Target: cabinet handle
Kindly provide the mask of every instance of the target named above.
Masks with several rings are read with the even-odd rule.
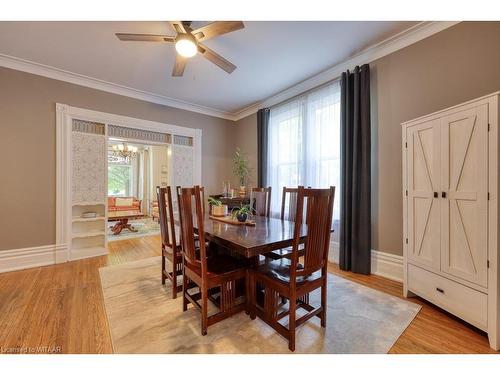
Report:
[[[446,192],[443,191],[441,195],[443,197],[441,198],[446,198]]]
[[[440,288],[436,287],[436,291],[438,291],[440,293],[444,294],[444,290]]]
[[[437,198],[438,196],[438,192],[434,192],[434,198]]]

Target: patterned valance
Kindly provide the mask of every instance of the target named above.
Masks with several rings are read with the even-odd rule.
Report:
[[[149,141],[157,143],[171,143],[171,135],[169,134],[138,129],[134,128],[124,127],[113,125],[108,125],[108,136],[113,137],[132,139],[135,139],[143,141]]]
[[[193,138],[191,137],[184,136],[174,135],[174,141],[173,143],[177,145],[188,146],[193,146]]]
[[[100,123],[88,121],[76,119],[72,119],[72,131],[76,132],[87,133],[91,134],[104,135],[105,133],[105,125],[102,123]]]

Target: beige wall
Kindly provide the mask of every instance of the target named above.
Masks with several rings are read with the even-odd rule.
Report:
[[[89,109],[193,128],[202,128],[202,178],[209,194],[221,191],[221,181],[232,177],[230,171],[230,160],[234,150],[235,122],[142,101],[0,67],[0,136],[3,154],[0,182],[0,250],[55,244],[55,238],[55,107],[56,102]]]
[[[500,22],[466,22],[455,26],[371,63],[372,91],[372,249],[402,255],[402,178],[401,133],[400,123],[495,91],[500,90]],[[252,136],[256,137],[256,116],[252,115],[237,122],[238,129],[236,139],[245,139],[248,143],[248,138]],[[255,152],[251,157],[256,160],[256,146],[249,142],[248,152]]]
[[[249,160],[251,170],[248,185],[251,186],[257,186],[258,181],[257,176],[258,171],[257,169],[258,165],[257,160],[257,115],[255,113],[237,122],[238,123],[235,140],[235,146],[240,147]],[[237,179],[233,178],[232,180],[234,184],[238,183]]]

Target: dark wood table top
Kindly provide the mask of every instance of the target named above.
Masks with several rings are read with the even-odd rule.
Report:
[[[295,223],[290,221],[283,221],[279,219],[257,216],[251,217],[255,222],[255,226],[238,225],[228,224],[211,219],[206,214],[204,222],[205,235],[211,240],[223,246],[229,247],[244,256],[250,258],[278,249],[285,248],[292,245],[294,232],[294,227]],[[304,223],[301,228],[301,232],[302,240],[304,240],[307,232],[307,227]]]

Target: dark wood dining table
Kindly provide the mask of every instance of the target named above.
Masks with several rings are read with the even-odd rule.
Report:
[[[205,214],[204,219],[204,224],[205,240],[210,241],[211,245],[220,246],[234,252],[243,257],[249,259],[249,266],[252,268],[259,266],[259,256],[272,251],[292,246],[294,237],[294,232],[295,222],[273,218],[269,218],[260,216],[253,216],[251,220],[255,221],[255,225],[238,225],[226,223],[217,220],[211,219],[209,214]],[[307,231],[307,224],[302,224],[300,229],[301,237],[301,243],[305,242]],[[237,295],[248,295],[248,290],[238,288]],[[193,225],[196,233],[199,234],[196,219],[194,219]],[[262,296],[260,292],[256,299],[262,300]],[[177,218],[175,219],[176,225],[181,225]],[[212,300],[216,305],[218,301]]]
[[[253,216],[251,219],[256,222],[254,226],[244,225],[237,225],[226,223],[211,219],[207,213],[204,219],[204,223],[205,239],[232,250],[244,257],[250,259],[257,261],[259,256],[274,250],[288,247],[293,245],[294,229],[295,223],[291,221],[282,220],[274,218],[270,218],[259,216]],[[302,243],[306,238],[307,228],[306,224],[302,224],[301,229],[301,237]],[[195,231],[197,231],[197,224],[195,221]]]

